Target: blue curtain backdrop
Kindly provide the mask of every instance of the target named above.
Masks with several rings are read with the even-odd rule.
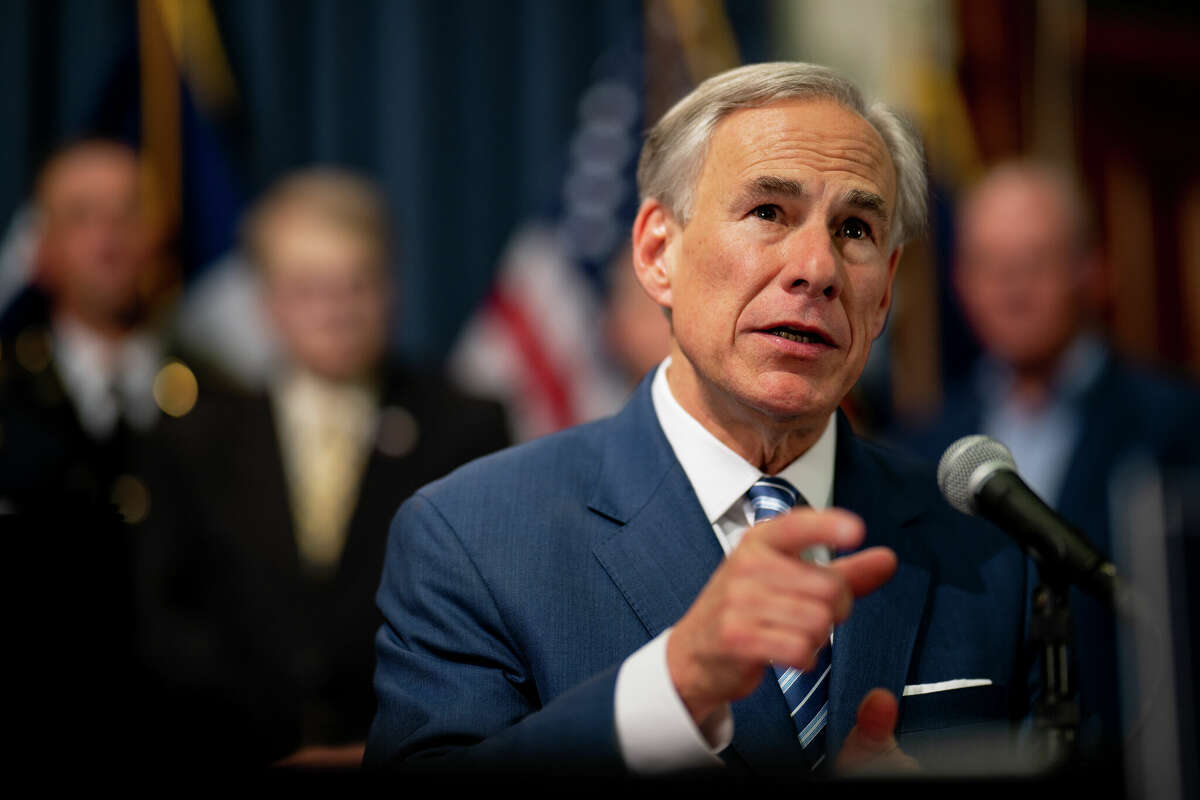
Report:
[[[395,266],[404,291],[394,339],[400,352],[412,360],[434,361],[445,355],[462,323],[484,295],[508,235],[520,221],[554,211],[579,94],[588,85],[596,59],[622,37],[641,35],[643,12],[641,0],[582,2],[555,0],[250,0],[211,0],[239,96],[231,114],[209,121],[228,159],[234,190],[244,202],[290,168],[314,162],[338,163],[361,170],[382,183],[392,206],[403,251]],[[115,76],[137,56],[135,0],[10,0],[0,4],[0,75],[5,75],[5,91],[0,92],[0,218],[5,224],[26,197],[36,165],[57,142],[92,131],[111,105]],[[745,59],[765,58],[765,2],[736,2],[727,7]]]

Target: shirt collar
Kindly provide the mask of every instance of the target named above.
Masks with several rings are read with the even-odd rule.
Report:
[[[1064,395],[1072,400],[1083,395],[1099,377],[1105,361],[1105,347],[1097,335],[1085,333],[1079,336],[1068,349],[1064,355],[1057,376],[1057,383]]]
[[[658,367],[651,386],[652,400],[658,420],[666,437],[690,482],[710,523],[715,524],[733,505],[741,500],[763,473],[721,442],[682,407],[673,395],[666,378],[666,369],[672,361],[669,357]],[[777,474],[794,485],[814,509],[823,510],[832,504],[833,475],[836,447],[835,415],[831,414],[825,429],[816,443]]]
[[[1103,342],[1095,333],[1086,332],[1078,335],[1060,357],[1051,381],[1051,403],[1073,402],[1082,397],[1098,378],[1104,367],[1107,351]],[[975,379],[981,395],[992,406],[1004,406],[1008,404],[1014,381],[1013,369],[988,355],[980,360]]]
[[[114,341],[106,339],[75,319],[64,315],[56,319],[53,326],[55,357],[74,380],[103,383],[111,379],[114,373],[136,379],[137,385],[148,384],[152,381],[162,359],[161,346],[157,337],[145,330],[136,330]]]
[[[70,390],[77,390],[81,393],[105,390],[117,356],[117,348],[79,322],[65,316],[56,320],[53,327],[54,355],[64,382],[70,386]]]
[[[314,426],[334,426],[356,436],[368,436],[377,405],[377,390],[371,381],[356,381],[338,382],[325,379],[307,370],[297,367],[288,371],[278,382],[272,394],[277,407],[285,424],[302,428]]]
[[[153,393],[153,384],[162,360],[162,349],[157,337],[145,330],[131,332],[116,341],[106,339],[72,317],[61,314],[52,327],[56,367],[65,389],[75,402],[81,424],[95,438],[103,438],[110,434],[120,412],[136,429],[144,431],[153,426],[158,413]]]

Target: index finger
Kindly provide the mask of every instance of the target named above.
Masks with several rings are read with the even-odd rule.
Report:
[[[757,538],[772,548],[787,555],[796,556],[813,546],[825,546],[835,551],[852,549],[861,543],[865,535],[865,526],[861,518],[851,512],[840,509],[814,510],[809,507],[789,512],[755,526],[753,530]]]

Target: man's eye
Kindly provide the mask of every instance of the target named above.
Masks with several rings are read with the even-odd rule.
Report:
[[[778,220],[780,213],[779,207],[773,204],[765,204],[755,207],[751,212],[759,218],[766,221],[774,221]]]
[[[851,218],[842,223],[839,230],[839,235],[849,239],[865,239],[870,237],[871,231],[870,226],[863,221],[857,218]]]

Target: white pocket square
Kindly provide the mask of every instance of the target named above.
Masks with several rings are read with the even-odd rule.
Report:
[[[966,688],[991,685],[992,681],[988,679],[955,679],[940,682],[906,685],[903,690],[902,696],[921,695]]]

